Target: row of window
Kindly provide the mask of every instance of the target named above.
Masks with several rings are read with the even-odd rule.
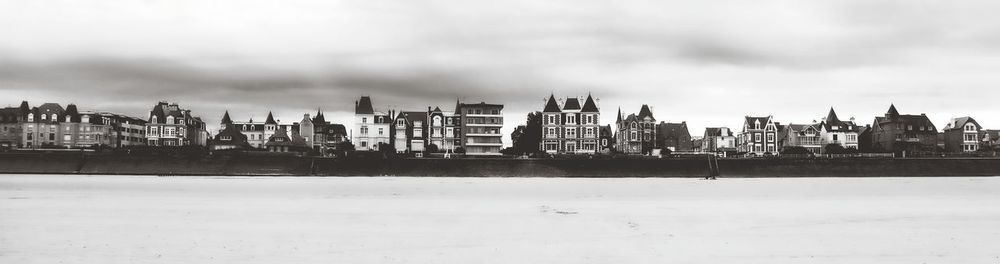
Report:
[[[586,125],[591,124],[598,124],[599,120],[598,115],[594,114],[586,114],[580,116],[580,124]],[[546,116],[545,123],[547,125],[559,125],[559,115],[553,115],[551,114]],[[568,114],[566,117],[565,124],[578,124],[577,120],[576,115]]]

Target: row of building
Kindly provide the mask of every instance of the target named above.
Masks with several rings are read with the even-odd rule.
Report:
[[[356,101],[352,128],[327,121],[321,109],[313,116],[306,114],[297,122],[282,122],[269,113],[264,121],[237,121],[232,119],[228,111],[224,112],[218,133],[211,137],[203,120],[175,103],[160,102],[153,106],[146,118],[99,111],[81,111],[73,104],[46,103],[33,107],[23,101],[19,107],[0,108],[0,148],[18,149],[150,146],[207,146],[214,150],[255,149],[277,152],[313,152],[325,155],[345,150],[388,151],[403,153],[445,152],[472,155],[501,155],[503,144],[501,131],[504,121],[502,104],[456,102],[454,108],[445,110],[436,106],[416,111],[376,110],[370,96],[363,96]],[[843,121],[831,107],[825,118],[807,123],[780,123],[772,116],[745,116],[743,126],[738,132],[726,127],[707,127],[699,138],[693,139],[685,122],[670,123],[658,120],[648,105],[642,105],[637,113],[624,114],[619,107],[613,125],[602,125],[599,101],[589,94],[585,97],[548,98],[541,111],[533,113],[538,123],[519,126],[512,138],[516,141],[530,139],[537,151],[553,154],[592,154],[613,152],[638,155],[656,155],[664,151],[756,156],[778,155],[792,148],[822,155],[830,151],[831,146],[861,152],[973,152],[1000,145],[1000,130],[986,130],[972,117],[954,118],[940,131],[926,115],[900,114],[894,105],[869,124],[859,125],[853,117]]]
[[[181,109],[175,104],[159,103],[152,110],[148,119],[107,112],[93,111],[82,111],[74,104],[70,104],[65,107],[56,103],[45,103],[32,108],[25,100],[17,107],[0,108],[0,148],[12,149],[71,148],[109,147],[114,148],[142,145],[163,146],[205,145],[208,140],[208,134],[204,124],[200,118],[191,116],[190,111]]]
[[[1000,130],[986,130],[971,117],[953,118],[940,132],[925,114],[915,115],[901,115],[893,104],[884,115],[875,118],[871,124],[859,125],[854,118],[842,120],[832,107],[824,119],[802,124],[790,123],[786,125],[776,121],[773,116],[745,116],[742,128],[738,132],[726,127],[707,127],[700,138],[693,139],[689,132],[686,122],[670,123],[657,120],[648,105],[643,105],[637,113],[624,115],[619,107],[614,129],[609,125],[600,125],[601,112],[596,100],[589,94],[584,99],[572,97],[558,100],[551,94],[540,112],[536,112],[541,118],[538,151],[553,154],[589,154],[615,152],[627,154],[654,155],[667,150],[675,152],[717,153],[721,155],[736,155],[755,156],[778,155],[786,149],[799,148],[815,154],[824,154],[830,151],[832,146],[842,150],[861,152],[973,152],[1000,145]],[[512,138],[522,139],[529,124],[517,128]]]

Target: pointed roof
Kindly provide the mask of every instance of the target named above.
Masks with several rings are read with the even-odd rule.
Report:
[[[581,110],[581,112],[599,112],[599,110],[594,100],[590,94],[589,93]]]
[[[890,107],[887,112],[887,115],[896,116],[900,115],[899,114],[899,113],[893,103],[892,105],[891,103]]]
[[[362,96],[359,101],[356,102],[356,114],[374,114],[374,110],[372,102],[370,97],[368,96]]]
[[[22,114],[26,114],[30,109],[27,101],[22,101],[19,107],[19,108],[22,112]]]
[[[978,123],[976,120],[971,117],[965,116],[967,117],[960,117],[951,119],[944,129],[944,130],[963,129],[964,129],[966,123],[970,123],[970,122],[974,124],[980,129],[982,128]]]
[[[617,120],[616,123],[621,123],[622,119],[622,115],[620,105],[618,108]]]
[[[274,119],[272,113],[269,111],[267,118],[265,122],[265,124],[277,124],[277,123]]]
[[[640,120],[646,118],[644,117],[649,117],[655,120],[655,118],[651,112],[650,108],[645,104],[643,104],[639,113],[638,117]]]
[[[221,124],[232,124],[233,122],[230,117],[228,110],[226,110],[221,122]],[[226,128],[224,125],[224,129]]]
[[[563,106],[563,110],[580,110],[581,108],[579,101],[577,98],[568,98]]]
[[[554,97],[554,95],[550,95],[550,97],[547,102],[543,110],[543,112],[561,112],[560,108]]]
[[[431,111],[436,112],[440,112],[442,111],[439,107],[435,106],[435,108]]]
[[[840,121],[835,112],[833,108],[831,106],[831,108],[826,119],[826,122],[828,123],[832,123],[836,124],[841,122]]]
[[[315,124],[322,124],[326,123],[325,117],[323,114],[323,113],[319,107],[317,110],[317,114],[314,118],[313,116],[312,122]]]

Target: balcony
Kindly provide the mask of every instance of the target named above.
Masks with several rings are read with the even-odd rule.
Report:
[[[495,143],[477,142],[470,142],[465,144],[467,145],[465,146],[493,146],[500,147],[504,144],[500,143]]]
[[[500,134],[484,133],[469,133],[465,135],[468,136],[472,136],[491,137],[501,137],[504,135]]]

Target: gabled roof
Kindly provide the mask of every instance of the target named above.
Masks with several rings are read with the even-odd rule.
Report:
[[[583,106],[581,110],[581,112],[599,112],[599,108],[597,107],[595,102],[591,95],[588,94],[588,95]]]
[[[609,136],[613,135],[613,131],[610,125],[605,125],[600,127],[600,135],[605,136]]]
[[[831,108],[826,119],[819,124],[821,127],[827,131],[836,132],[859,132],[859,127],[852,121],[840,121],[833,108]]]
[[[370,97],[368,96],[362,96],[359,101],[356,101],[356,106],[355,113],[358,114],[374,114],[374,110],[372,102]]]
[[[403,118],[406,122],[408,126],[413,126],[415,121],[426,122],[427,118],[427,113],[420,111],[400,111],[396,118],[398,119]]]
[[[685,136],[690,138],[690,134],[686,122],[678,123],[663,123],[661,122],[659,126],[658,136],[669,139],[679,139]]]
[[[730,129],[726,129],[728,134],[724,135],[722,133],[722,127],[707,127],[705,130],[704,136],[706,137],[715,136],[733,136],[732,130]]]
[[[563,110],[580,110],[581,108],[579,101],[577,98],[568,98],[563,106]]]
[[[337,134],[346,135],[347,133],[346,127],[344,125],[340,124],[332,124],[331,123],[329,132],[333,134]]]
[[[758,122],[762,125],[762,129],[768,122],[770,118],[771,117],[756,117],[746,116],[745,124],[750,125],[754,124]]]
[[[640,110],[638,117],[641,120],[646,118],[644,117],[649,117],[654,120],[655,120],[655,116],[654,118],[653,115],[648,105],[644,104],[643,104]]]
[[[966,116],[967,117],[960,117],[951,119],[950,121],[943,130],[964,129],[965,124],[970,122],[975,124],[976,125],[978,129],[982,129],[982,126],[978,124],[978,122],[974,119],[970,117]]]

